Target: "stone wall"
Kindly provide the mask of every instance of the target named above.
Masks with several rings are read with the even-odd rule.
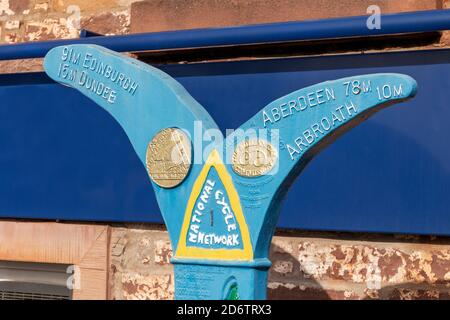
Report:
[[[272,242],[270,258],[273,264],[269,274],[268,295],[269,299],[450,299],[450,238],[367,234],[329,233],[290,231],[278,231]],[[110,284],[110,299],[172,299],[174,290],[173,269],[169,262],[172,252],[167,233],[161,226],[142,225],[113,228],[111,237]]]
[[[87,0],[0,0],[1,41],[6,43],[67,38],[77,38],[81,27],[104,34],[124,34],[129,33],[130,21],[130,7],[133,0],[120,0],[116,1],[106,0],[89,1]]]
[[[366,14],[367,7],[372,4],[379,5],[383,13],[401,12],[419,10],[429,10],[443,7],[443,0],[342,0],[338,1],[328,0],[147,0],[143,1],[131,0],[0,0],[0,24],[1,30],[0,41],[8,43],[63,38],[77,38],[79,28],[85,28],[101,34],[120,34],[169,30],[203,27],[213,27],[257,23],[327,18]]]
[[[272,266],[269,279],[268,292],[270,298],[302,299],[450,299],[450,238],[365,234],[333,233],[290,231],[279,230],[273,241],[271,251]],[[79,28],[86,28],[92,31],[109,35],[204,27],[213,27],[255,23],[312,19],[365,14],[368,5],[379,4],[383,13],[438,9],[450,7],[450,0],[340,0],[151,0],[145,1],[123,0],[0,0],[0,42],[8,43],[78,37]],[[168,262],[172,253],[167,234],[161,225],[116,225],[111,228],[110,250],[109,295],[110,299],[172,299],[174,290],[172,265]],[[36,71],[42,68],[40,58],[21,61],[1,61],[0,72]],[[446,33],[431,46],[447,46],[450,42],[450,33]]]

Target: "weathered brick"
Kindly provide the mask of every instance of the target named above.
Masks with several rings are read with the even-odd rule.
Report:
[[[18,29],[20,26],[20,20],[7,20],[6,22],[5,20],[4,26],[5,30],[9,30]]]
[[[8,43],[15,43],[20,42],[23,40],[22,35],[18,32],[5,32],[4,39],[5,42]]]
[[[129,33],[130,17],[128,10],[124,10],[117,12],[111,12],[85,17],[81,19],[81,27],[88,30],[98,33],[106,35],[110,35],[125,34]]]
[[[293,269],[293,262],[291,261],[278,260],[274,262],[272,268],[274,272],[284,275],[291,273],[292,273]]]
[[[329,279],[351,281],[357,283],[365,283],[369,289],[377,289],[386,284],[417,283],[428,283],[435,284],[447,281],[450,274],[450,252],[447,246],[443,246],[440,250],[436,248],[431,249],[405,248],[386,247],[371,243],[355,245],[314,242],[304,241],[299,246],[299,255],[298,259],[301,270],[305,277],[317,280],[325,280]]]
[[[173,254],[170,241],[166,240],[157,240],[155,243],[155,263],[156,263],[160,265],[166,265],[170,264],[170,260]]]
[[[145,235],[137,234],[137,235],[139,238],[139,246],[144,247],[142,248],[147,248],[151,246],[152,244],[152,237],[149,235]],[[141,235],[140,237],[138,236]]]
[[[105,12],[110,11],[114,11],[117,9],[129,8],[132,2],[139,1],[142,0],[98,0],[94,1],[88,0],[59,0],[57,1],[52,1],[52,10],[59,12],[66,12],[67,6],[77,6],[80,10],[82,14],[89,12],[99,12],[103,11]]]
[[[268,290],[267,294],[269,299],[274,300],[356,300],[364,298],[355,292],[349,289],[345,290],[324,289],[319,286],[298,285],[298,284],[275,282],[268,282]]]
[[[31,1],[29,0],[9,0],[9,9],[10,9],[16,14],[22,14],[25,10],[29,10],[30,9]]]
[[[427,288],[421,289],[402,288],[394,287],[388,287],[377,290],[373,289],[368,289],[362,290],[358,287],[353,287],[349,284],[340,286],[337,288],[323,288],[320,284],[314,283],[299,284],[284,282],[268,282],[268,298],[276,300],[278,299],[291,300],[369,300],[377,299],[378,300],[450,300],[450,290],[446,289]]]
[[[450,240],[444,238],[426,239],[419,237],[382,236],[367,234],[353,235],[354,240],[341,240],[332,233],[311,233],[292,232],[291,236],[287,237],[274,236],[271,257],[273,264],[269,277],[268,296],[272,299],[284,298],[289,299],[447,299],[450,291]],[[173,282],[173,269],[169,262],[172,252],[167,233],[152,225],[137,228],[119,228],[119,233],[112,231],[111,243],[116,245],[124,244],[120,256],[111,255],[111,298],[120,299],[156,298],[160,297],[171,298],[173,294],[169,289],[168,275]],[[169,295],[164,296],[163,290],[169,290]],[[284,249],[274,250],[275,246]]]
[[[49,3],[47,2],[43,2],[41,3],[36,3],[33,8],[34,11],[45,12],[47,12],[49,8]]]
[[[123,295],[126,300],[164,300],[173,299],[174,292],[174,288],[172,279],[172,275],[150,275],[144,276],[134,273],[123,273],[122,277]]]
[[[170,291],[173,286],[172,282],[167,282],[167,276],[172,277],[173,268],[166,259],[170,257],[170,242],[169,244],[167,233],[161,231],[161,227],[155,226],[150,226],[134,228],[132,226],[125,228],[113,228],[111,235],[110,284],[110,299],[143,299],[163,297],[170,298]],[[159,255],[161,260],[155,261]],[[167,291],[164,297],[163,290]]]
[[[227,0],[169,0],[163,1],[152,0],[136,2],[131,5],[131,33],[197,28],[215,27],[299,20],[318,19],[358,15],[365,15],[369,5],[379,5],[382,13],[387,13],[435,9],[440,7],[440,1],[422,0],[361,0],[357,1],[351,0],[252,0],[245,1]]]
[[[126,233],[126,229],[120,228],[116,228],[112,229],[110,242],[111,250],[111,255],[119,257],[120,256],[124,253],[124,250],[127,242],[125,237]]]
[[[442,291],[437,290],[417,289],[413,289],[397,288],[392,290],[386,298],[392,300],[450,300],[450,290]]]
[[[271,248],[274,253],[284,253],[293,254],[294,251],[294,247],[292,243],[289,238],[281,237],[274,237],[272,243]]]
[[[45,19],[37,21],[28,22],[25,29],[25,40],[27,41],[46,40],[66,38],[74,38],[78,36],[78,30],[68,23],[65,18],[45,18]]]
[[[24,60],[13,60],[9,61],[5,60],[6,61],[0,61],[0,73],[12,73],[33,72],[42,71],[42,59],[26,59]]]

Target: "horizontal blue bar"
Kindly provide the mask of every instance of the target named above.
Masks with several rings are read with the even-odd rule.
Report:
[[[293,184],[282,206],[278,227],[292,229],[334,231],[450,235],[450,128],[448,124],[450,117],[449,89],[450,85],[450,49],[439,50],[337,55],[300,58],[267,59],[243,61],[164,65],[159,67],[180,82],[195,99],[206,108],[222,130],[237,128],[270,102],[295,90],[328,80],[370,73],[402,73],[413,77],[419,85],[416,98],[381,111],[336,140],[313,159]],[[145,168],[139,160],[122,128],[108,113],[77,91],[54,82],[43,73],[0,74],[0,218],[141,223],[163,223],[157,202]]]
[[[0,46],[0,60],[35,58],[43,57],[51,49],[57,46],[72,44],[96,44],[120,52],[193,48],[283,42],[307,40],[318,40],[330,38],[338,38],[381,35],[450,30],[450,10],[430,10],[406,13],[381,15],[381,29],[367,29],[367,16],[363,16],[294,22],[289,22],[219,28],[197,29],[126,35],[88,37],[76,39],[46,41],[5,45]]]

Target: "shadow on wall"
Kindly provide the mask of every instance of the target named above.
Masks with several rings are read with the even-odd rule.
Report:
[[[292,235],[288,237],[275,237],[271,249],[270,257],[273,264],[269,273],[268,290],[268,299],[273,300],[283,299],[288,300],[369,300],[373,299],[392,300],[412,300],[433,299],[450,300],[450,238],[439,238],[403,236],[327,233],[323,238],[317,239],[318,233],[312,234],[301,234],[302,241]],[[389,247],[389,242],[396,242]]]

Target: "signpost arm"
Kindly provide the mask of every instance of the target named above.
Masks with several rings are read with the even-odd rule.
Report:
[[[94,45],[70,45],[53,48],[45,57],[44,66],[46,73],[57,82],[75,89],[92,100],[108,112],[123,128],[143,165],[148,169],[147,160],[147,154],[152,155],[156,153],[149,149],[149,144],[154,136],[162,130],[168,128],[179,128],[188,135],[193,136],[196,124],[200,124],[197,129],[200,136],[210,129],[218,129],[215,122],[204,108],[174,79],[162,71],[139,61],[105,48]],[[184,204],[180,204],[179,194],[188,192],[192,185],[192,177],[198,174],[201,166],[194,163],[190,168],[190,174],[179,188],[163,188],[152,180],[153,186],[159,206],[163,214],[164,221],[175,244],[178,238],[173,236],[178,234],[181,226],[182,217],[175,216],[179,213],[184,211]],[[179,204],[183,209],[174,209],[174,203]],[[169,137],[169,143],[174,142]],[[159,145],[159,150],[165,147]]]
[[[236,183],[239,193],[244,193],[245,186],[251,182],[255,194],[251,197],[242,199],[243,205],[250,207],[246,210],[256,256],[267,256],[270,245],[270,236],[274,232],[282,201],[292,183],[313,157],[343,134],[386,107],[409,99],[415,96],[417,88],[417,82],[407,75],[383,73],[355,76],[321,83],[295,91],[270,103],[240,127],[228,140],[234,140],[238,144],[249,137],[247,133],[254,134],[257,139],[267,141],[278,148],[276,165],[265,174],[254,177],[243,174],[230,165],[230,170]],[[228,163],[233,164],[233,153],[228,152]],[[258,206],[254,208],[255,199],[258,199]],[[298,211],[301,212],[301,204]]]

